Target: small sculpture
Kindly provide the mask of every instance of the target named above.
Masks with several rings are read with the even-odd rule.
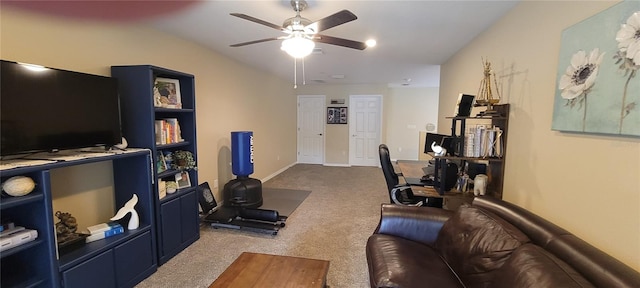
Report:
[[[129,213],[131,213],[131,217],[128,224],[128,229],[131,230],[139,228],[139,218],[138,214],[134,208],[138,201],[138,198],[136,194],[133,194],[132,198],[128,201],[125,204],[122,208],[120,208],[116,215],[109,219],[113,221],[121,219]]]
[[[487,110],[480,112],[479,116],[489,115],[499,115],[499,112],[495,111],[493,108],[494,105],[499,103],[500,99],[496,77],[494,72],[491,67],[491,64],[488,60],[482,59],[484,71],[484,76],[481,82],[478,92],[478,97],[476,100],[476,104],[479,106],[487,106]]]
[[[431,148],[434,153],[435,156],[445,156],[447,152],[447,150],[441,146],[436,144],[435,140],[431,145]]]
[[[474,179],[474,194],[475,196],[484,195],[486,194],[486,189],[488,180],[488,176],[484,174],[478,174]]]
[[[76,219],[69,213],[58,211],[54,214],[60,221],[55,224],[56,231],[57,241],[61,243],[76,238],[75,233],[78,225]]]
[[[1,189],[9,195],[14,197],[26,195],[33,191],[36,185],[34,181],[30,177],[22,176],[15,176],[10,178],[5,182],[1,185]]]

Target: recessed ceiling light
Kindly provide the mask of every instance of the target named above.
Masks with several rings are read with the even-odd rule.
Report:
[[[368,47],[375,47],[377,45],[377,41],[374,39],[370,39],[365,42],[365,43],[367,46]]]

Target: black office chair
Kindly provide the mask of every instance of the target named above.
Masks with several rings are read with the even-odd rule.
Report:
[[[396,173],[392,165],[388,147],[384,144],[379,144],[379,152],[382,169],[387,185],[389,193],[390,201],[392,203],[404,205],[418,206],[422,206],[424,203],[420,197],[415,197],[409,185],[405,184],[400,184],[399,178],[399,174]]]

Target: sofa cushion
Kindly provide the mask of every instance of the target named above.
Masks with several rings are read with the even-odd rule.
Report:
[[[532,244],[524,244],[513,252],[511,256],[500,269],[496,270],[491,287],[500,288],[520,287],[524,288],[543,287],[561,287],[565,288],[584,287],[595,287],[590,283],[569,265],[540,247]]]
[[[435,243],[435,247],[439,250],[442,256],[461,279],[467,287],[488,287],[493,276],[493,272],[502,266],[514,250],[523,244],[529,242],[529,238],[515,227],[499,217],[492,213],[472,206],[463,205],[456,212],[443,226]]]
[[[460,281],[447,264],[434,249],[430,246],[395,236],[380,234],[375,234],[369,237],[366,247],[366,252],[370,277],[371,287],[401,287],[405,288],[414,287],[464,287]]]

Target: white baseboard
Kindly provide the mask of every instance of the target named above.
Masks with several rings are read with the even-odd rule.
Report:
[[[351,165],[349,164],[332,163],[331,163],[326,163],[322,164],[323,166],[340,167],[351,167]]]
[[[263,183],[271,179],[288,169],[297,164],[298,163],[293,163],[289,165],[261,179],[261,180]]]

